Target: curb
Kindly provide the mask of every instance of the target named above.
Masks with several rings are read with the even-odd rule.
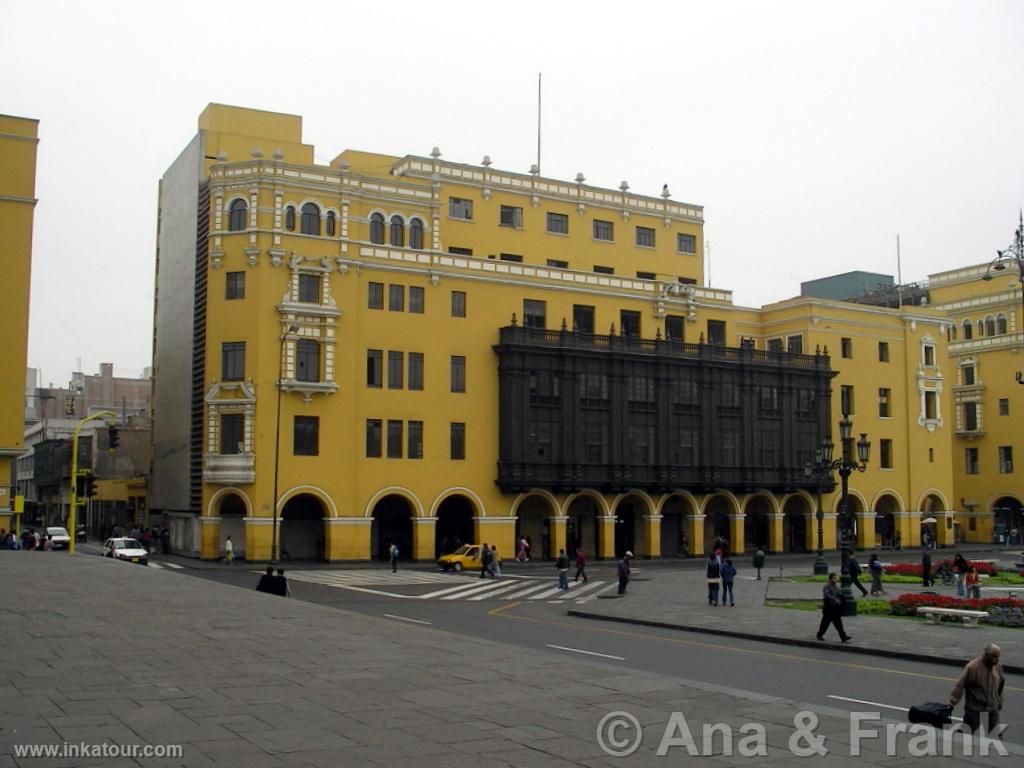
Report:
[[[826,643],[795,638],[775,637],[752,633],[697,626],[677,624],[669,622],[604,615],[571,609],[566,614],[573,617],[614,622],[712,635],[799,647],[825,649],[836,652],[878,656],[880,657],[961,667],[975,658],[959,659],[939,657],[923,654],[843,644]],[[1002,663],[1005,673],[1024,674],[1024,666]]]

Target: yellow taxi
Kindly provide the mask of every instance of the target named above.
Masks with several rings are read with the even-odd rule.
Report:
[[[481,568],[481,544],[467,544],[462,546],[455,551],[439,558],[438,563],[441,569],[447,571],[451,570],[460,571],[466,569],[477,570]],[[500,554],[495,552],[496,556],[492,564],[500,560]]]

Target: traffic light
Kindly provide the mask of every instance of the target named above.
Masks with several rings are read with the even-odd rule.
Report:
[[[76,478],[76,495],[79,499],[85,497],[87,489],[86,474],[80,471]]]
[[[117,448],[119,444],[119,439],[118,428],[112,425],[108,429],[108,447],[111,451]]]
[[[95,476],[90,473],[87,477],[86,486],[86,498],[91,498],[98,495],[97,482]]]

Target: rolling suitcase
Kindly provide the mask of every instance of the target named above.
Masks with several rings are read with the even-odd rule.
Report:
[[[913,706],[909,709],[908,718],[911,723],[922,723],[931,725],[938,728],[951,723],[951,719],[953,708],[951,705],[934,702],[930,702]]]

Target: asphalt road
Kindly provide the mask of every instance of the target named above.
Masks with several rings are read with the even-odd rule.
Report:
[[[358,569],[370,583],[336,587],[302,580],[333,572],[353,575],[353,569],[322,567],[312,577],[309,571],[292,571],[292,597],[394,622],[397,633],[408,623],[509,644],[528,652],[541,649],[554,650],[576,659],[590,659],[626,668],[661,673],[734,691],[781,697],[816,706],[853,711],[876,711],[895,720],[905,719],[904,709],[915,703],[945,700],[958,672],[953,667],[878,658],[867,654],[835,654],[824,648],[797,648],[670,630],[571,618],[565,615],[573,600],[552,604],[542,599],[507,599],[525,585],[557,585],[554,577],[505,578],[510,585],[501,598],[468,600],[481,581],[473,574],[435,574],[427,569],[402,569],[394,585],[389,587],[387,569]],[[1024,677],[1009,675],[1002,721],[1010,726],[1007,742],[1024,743]],[[178,572],[253,589],[258,578],[254,567],[238,565],[230,569],[182,570]],[[613,565],[598,564],[588,568],[592,580],[614,581]],[[671,565],[649,570],[650,578],[671,577]],[[432,581],[422,584],[397,584],[418,574]],[[817,615],[794,613],[794,621],[816,623]],[[443,599],[454,592],[463,599]]]

